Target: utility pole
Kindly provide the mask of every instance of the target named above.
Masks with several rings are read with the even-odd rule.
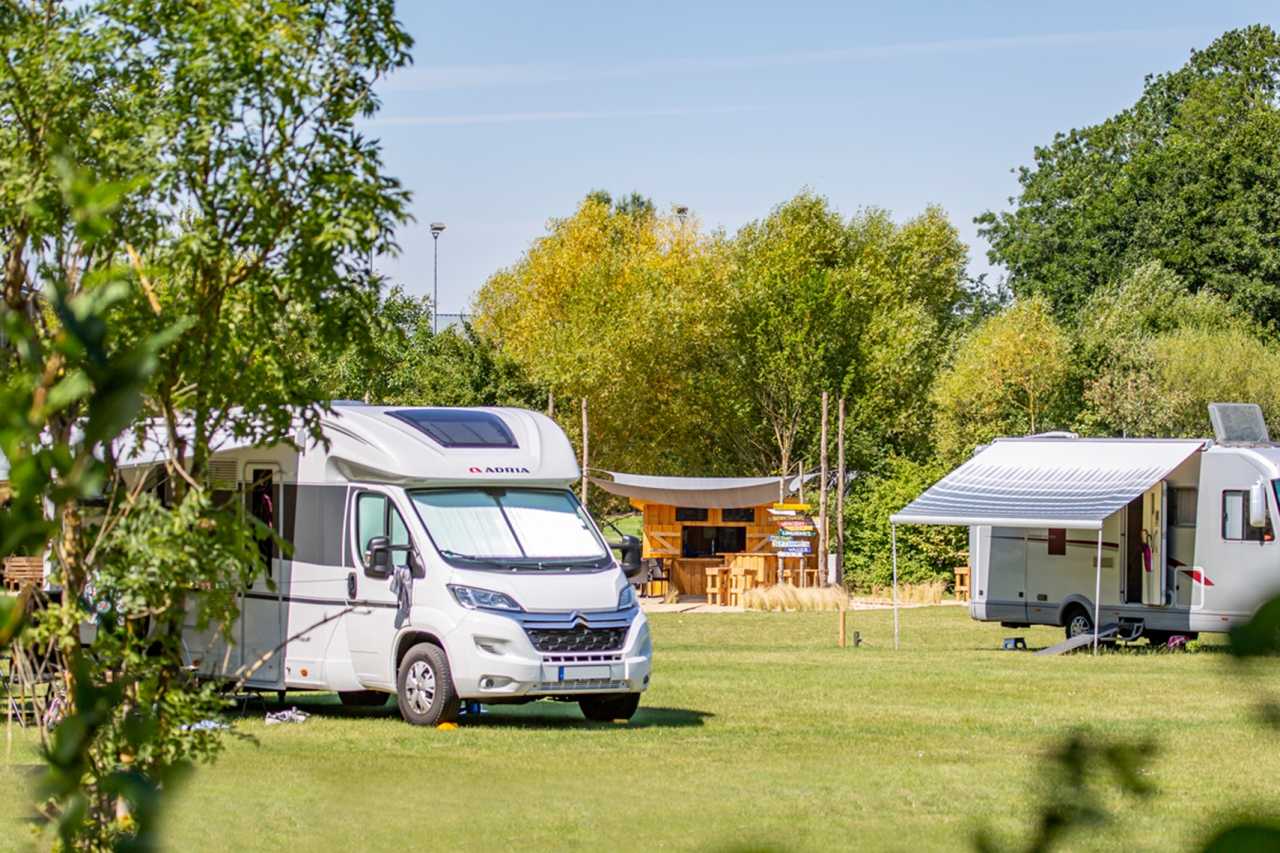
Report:
[[[433,301],[432,305],[433,313],[433,334],[438,333],[439,302],[438,297],[438,236],[447,228],[443,222],[432,222],[429,227],[433,240]]]
[[[830,570],[828,564],[829,539],[827,513],[828,470],[828,426],[829,396],[827,391],[823,391],[821,407],[820,470],[818,549],[819,553],[819,578],[826,578],[829,584]]]
[[[588,495],[588,479],[587,474],[589,462],[589,439],[588,406],[587,399],[584,395],[581,402],[582,414],[582,465],[581,498],[584,509],[587,505]]]
[[[845,434],[845,400],[842,395],[838,404],[837,464],[836,523],[836,557],[832,584],[843,583],[843,558],[845,550],[844,509],[844,499],[846,475]]]

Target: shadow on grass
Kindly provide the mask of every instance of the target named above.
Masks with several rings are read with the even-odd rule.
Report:
[[[680,708],[642,706],[626,726],[610,723],[593,723],[583,718],[575,703],[536,701],[522,705],[485,705],[482,714],[475,716],[462,714],[459,724],[468,727],[500,727],[530,729],[554,729],[612,727],[632,729],[647,728],[680,728],[701,726],[707,718],[714,716],[711,712]],[[283,703],[272,693],[237,698],[234,707],[229,709],[229,716],[254,716],[293,708],[318,717],[338,719],[377,718],[398,718],[399,714],[393,697],[389,693],[387,704],[374,707],[344,707],[335,693],[299,692],[287,694]]]

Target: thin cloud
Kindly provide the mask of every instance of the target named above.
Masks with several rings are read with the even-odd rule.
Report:
[[[580,121],[620,119],[676,117],[717,114],[726,114],[756,111],[757,107],[713,107],[692,109],[632,110],[600,111],[546,111],[381,117],[368,120],[365,124],[369,126],[434,127],[503,124],[539,122]]]
[[[1136,39],[1184,35],[1190,31],[1183,29],[1145,29],[1133,30],[1033,34],[896,43],[817,51],[807,51],[734,57],[673,59],[598,66],[549,63],[466,65],[413,68],[397,73],[384,85],[387,91],[426,91],[468,88],[522,86],[564,82],[646,78],[655,76],[684,75],[847,63],[936,55],[959,54],[1005,50],[1069,48],[1131,43]]]

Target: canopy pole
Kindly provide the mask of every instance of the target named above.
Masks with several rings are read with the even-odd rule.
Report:
[[[898,601],[898,573],[896,539],[896,524],[891,524],[891,539],[892,561],[893,587],[893,612],[894,646],[895,650],[899,648],[899,624]]]
[[[1103,532],[1100,525],[1098,532],[1097,545],[1094,624],[1093,639],[1093,655],[1097,654],[1098,650],[1100,623],[1101,568],[1102,552],[1102,540]]]

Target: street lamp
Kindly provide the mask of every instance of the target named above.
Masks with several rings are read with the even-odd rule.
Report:
[[[447,228],[443,222],[432,222],[429,227],[433,240],[433,334],[438,334],[438,236]]]

